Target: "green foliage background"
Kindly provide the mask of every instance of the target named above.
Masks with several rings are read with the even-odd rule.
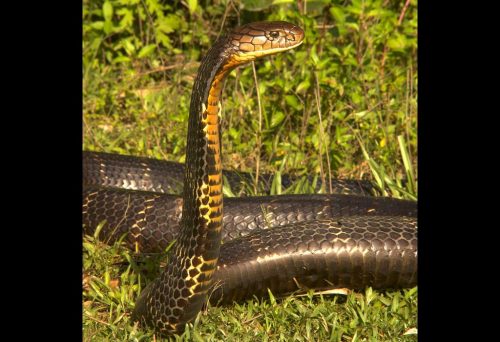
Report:
[[[305,42],[297,49],[255,62],[257,83],[251,66],[233,71],[227,79],[223,96],[223,162],[225,168],[251,172],[258,166],[261,172],[331,175],[335,177],[372,179],[380,187],[382,195],[416,199],[417,183],[417,0],[321,0],[317,1],[263,0],[166,1],[154,0],[83,0],[83,149],[152,157],[175,161],[184,161],[190,93],[201,57],[218,37],[231,27],[256,20],[286,20],[300,25],[306,32]],[[386,340],[381,333],[348,322],[347,326],[328,336],[332,340]],[[97,257],[87,249],[87,269],[97,277],[104,277]],[[403,326],[415,326],[416,315],[411,316],[399,326],[394,323],[398,340]],[[110,317],[127,317],[125,308],[118,314],[110,303],[103,307]],[[103,320],[101,308],[94,307],[86,313],[93,312]],[[120,270],[106,268],[109,277],[118,276]],[[416,309],[415,294],[411,294],[409,307]],[[91,292],[84,295],[84,300],[96,301]],[[263,113],[260,119],[257,100],[259,94]],[[101,336],[95,329],[87,338]],[[92,318],[86,326],[97,323]],[[286,189],[274,189],[278,194]],[[94,251],[95,245],[86,246]]]
[[[262,105],[262,117],[259,124],[256,85],[251,67],[241,68],[231,74],[225,85],[223,113],[223,147],[225,167],[243,171],[254,170],[258,158],[260,170],[274,172],[280,170],[298,174],[315,173],[351,178],[380,178],[379,182],[390,183],[409,176],[416,166],[417,32],[416,1],[411,1],[403,13],[405,1],[228,1],[189,1],[129,0],[83,1],[83,33],[84,149],[145,156],[183,162],[190,92],[201,56],[225,30],[239,24],[259,20],[287,20],[301,25],[306,31],[306,42],[297,49],[256,62],[258,89]],[[415,183],[411,181],[407,193],[391,192],[396,197],[416,195]],[[403,163],[406,152],[411,168]]]

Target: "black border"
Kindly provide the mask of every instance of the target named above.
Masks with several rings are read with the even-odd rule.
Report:
[[[495,326],[486,322],[492,318],[496,320],[495,314],[490,318],[488,313],[496,282],[494,277],[498,268],[495,246],[487,246],[498,241],[485,219],[489,210],[487,202],[495,202],[494,180],[496,167],[492,161],[497,155],[485,151],[496,143],[491,141],[498,135],[493,116],[498,112],[495,105],[487,105],[485,99],[495,99],[489,92],[498,86],[488,84],[482,77],[498,82],[494,75],[497,63],[492,63],[492,49],[499,37],[488,38],[488,33],[495,32],[498,20],[489,18],[487,12],[496,13],[492,8],[476,3],[443,3],[420,0],[418,5],[419,89],[418,95],[419,117],[418,133],[419,147],[418,169],[419,177],[419,321],[418,336],[421,341],[480,341],[483,335],[495,331]],[[478,306],[487,304],[489,308],[483,309]]]
[[[82,80],[82,3],[72,1],[59,3],[22,3],[16,8],[2,7],[4,23],[9,22],[2,31],[5,38],[1,54],[9,60],[2,64],[4,92],[2,132],[7,139],[4,143],[4,183],[8,190],[4,192],[3,229],[4,263],[4,308],[9,325],[4,324],[14,336],[25,340],[27,335],[33,335],[36,340],[47,338],[51,340],[82,340],[82,245],[81,220]]]

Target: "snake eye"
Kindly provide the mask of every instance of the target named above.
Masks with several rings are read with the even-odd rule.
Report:
[[[270,37],[274,38],[278,38],[279,36],[279,32],[277,31],[272,31],[269,33]]]

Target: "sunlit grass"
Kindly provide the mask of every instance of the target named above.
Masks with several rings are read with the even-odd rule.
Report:
[[[417,327],[417,288],[398,291],[374,291],[369,288],[363,293],[352,292],[345,295],[328,295],[309,293],[299,296],[288,296],[284,298],[275,298],[271,293],[269,298],[248,300],[247,302],[220,307],[209,307],[199,315],[193,326],[189,326],[183,336],[174,338],[178,340],[211,341],[231,340],[236,341],[288,341],[292,340],[303,341],[417,341],[412,329]],[[139,341],[162,340],[149,331],[139,330],[136,324],[129,320],[136,299],[141,290],[139,274],[149,267],[157,268],[158,258],[144,260],[138,265],[132,253],[118,242],[112,246],[98,241],[97,234],[93,236],[85,236],[83,250],[84,273],[83,284],[83,331],[84,341]]]

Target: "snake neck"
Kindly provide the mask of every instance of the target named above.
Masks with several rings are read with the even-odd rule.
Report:
[[[188,128],[188,135],[186,151],[186,168],[184,181],[183,226],[183,234],[197,236],[205,236],[208,231],[220,233],[222,225],[222,175],[220,129],[219,117],[220,113],[220,98],[224,80],[228,72],[225,41],[222,40],[212,47],[202,61],[192,90]]]
[[[154,298],[153,293],[162,292],[151,289],[143,302],[172,299],[164,305],[164,313],[167,319],[158,320],[156,328],[168,334],[182,331],[186,322],[192,321],[207,300],[207,293],[211,285],[212,276],[216,268],[220,250],[223,211],[221,149],[219,116],[220,106],[219,102],[224,79],[230,70],[235,66],[227,58],[230,47],[224,39],[211,48],[202,61],[193,88],[191,97],[186,154],[186,163],[181,230],[177,240],[166,272],[162,273],[155,286],[168,285],[168,295],[164,298]],[[151,319],[158,316],[151,312],[147,312]]]

